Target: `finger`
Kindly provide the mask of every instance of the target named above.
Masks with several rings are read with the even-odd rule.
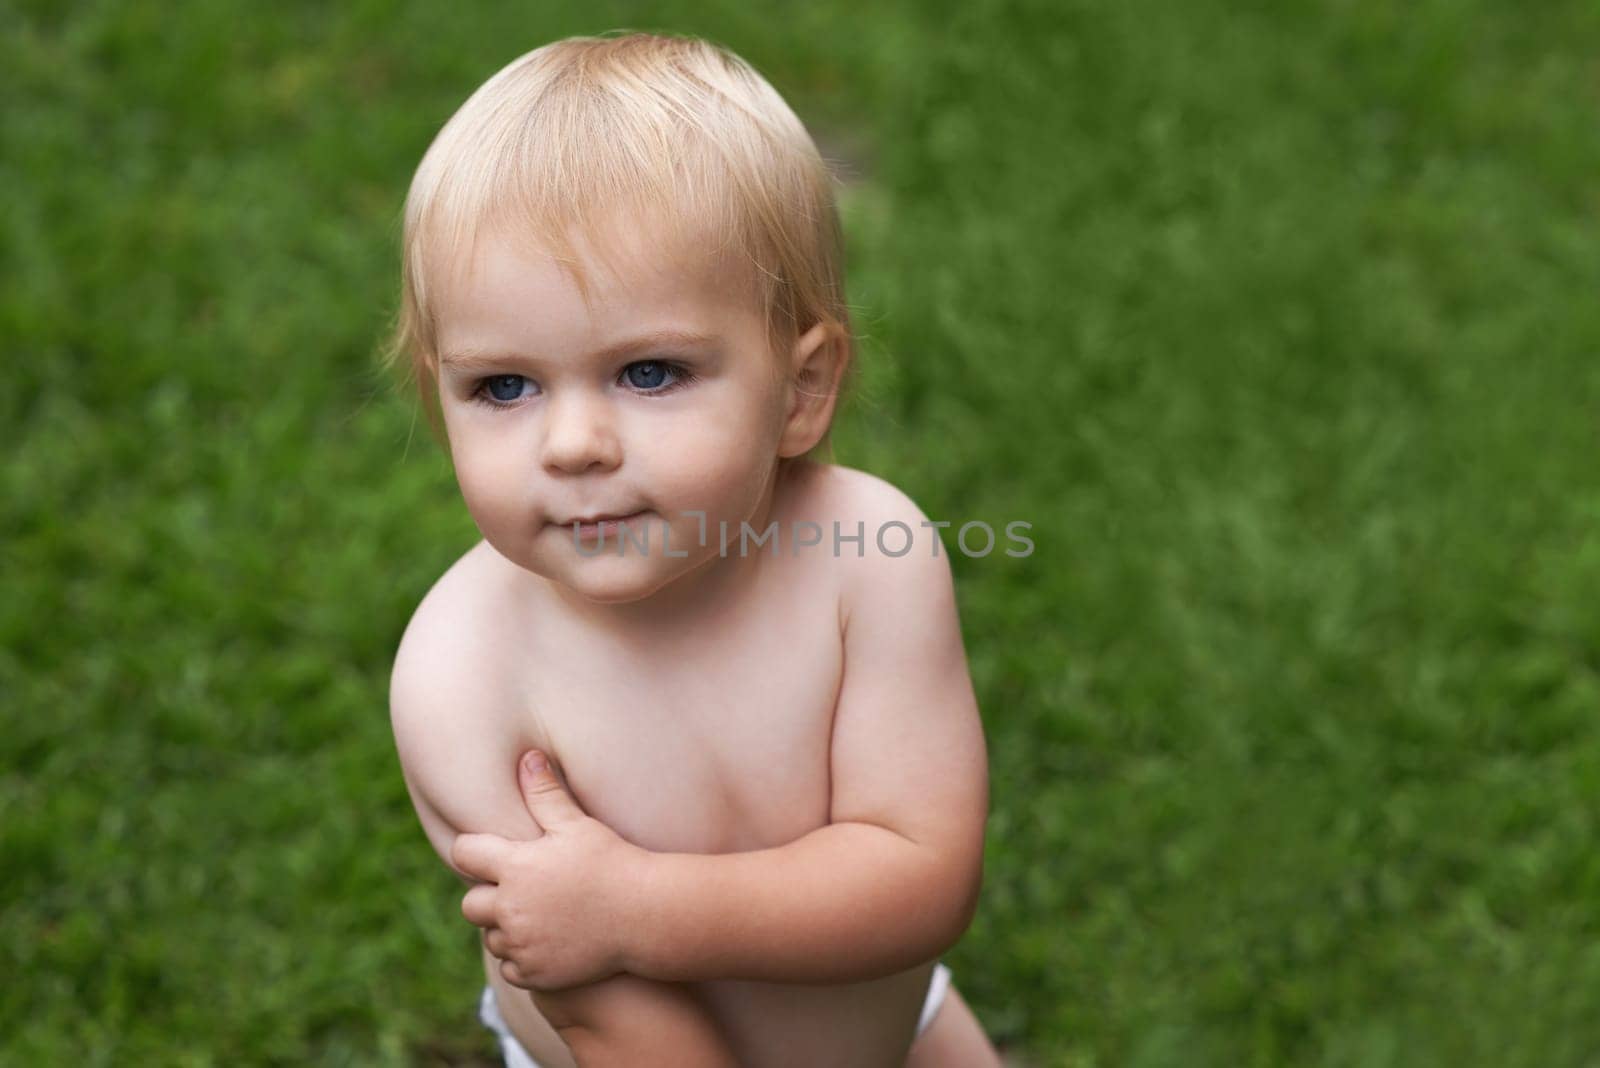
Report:
[[[511,849],[511,842],[496,835],[486,834],[463,834],[457,836],[451,847],[450,858],[452,866],[465,876],[494,883],[500,882],[505,860]]]
[[[461,910],[464,917],[470,922],[479,927],[491,927],[496,925],[497,887],[493,884],[481,884],[469,890],[462,899]]]
[[[536,749],[525,754],[518,766],[518,778],[527,808],[537,824],[545,830],[585,818],[585,814],[550,766],[546,755]]]

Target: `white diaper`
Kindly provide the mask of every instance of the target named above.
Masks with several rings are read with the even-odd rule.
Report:
[[[499,1010],[492,987],[486,985],[480,998],[479,1021],[495,1034],[500,1045],[506,1068],[542,1068],[522,1046],[510,1030]],[[942,963],[938,963],[932,973],[929,987],[917,1026],[916,1035],[920,1036],[932,1022],[944,1000],[951,980],[951,971]]]

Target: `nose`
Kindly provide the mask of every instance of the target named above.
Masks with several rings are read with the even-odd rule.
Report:
[[[593,468],[610,469],[619,465],[622,458],[621,444],[607,401],[569,390],[565,395],[552,395],[545,405],[545,422],[541,460],[546,469],[554,473],[581,473]]]

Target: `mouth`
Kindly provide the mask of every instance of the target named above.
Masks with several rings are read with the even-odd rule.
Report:
[[[572,517],[557,524],[561,528],[569,530],[576,526],[581,536],[591,536],[599,534],[608,529],[614,529],[618,524],[638,521],[647,515],[647,509],[625,514],[600,514],[589,516]]]

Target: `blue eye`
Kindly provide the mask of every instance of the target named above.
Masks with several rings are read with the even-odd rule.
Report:
[[[696,380],[696,376],[684,367],[668,361],[646,360],[627,365],[620,377],[626,385],[642,395],[659,396],[670,394]],[[518,407],[517,402],[542,392],[539,385],[525,376],[514,374],[488,375],[479,379],[471,397],[472,402],[491,409],[508,410]]]
[[[506,403],[519,399],[522,395],[522,386],[527,380],[521,375],[497,375],[488,377],[483,381],[483,386],[491,397],[496,401]]]
[[[666,364],[655,361],[643,361],[629,365],[624,373],[631,386],[643,390],[657,390],[665,383],[671,370]]]

